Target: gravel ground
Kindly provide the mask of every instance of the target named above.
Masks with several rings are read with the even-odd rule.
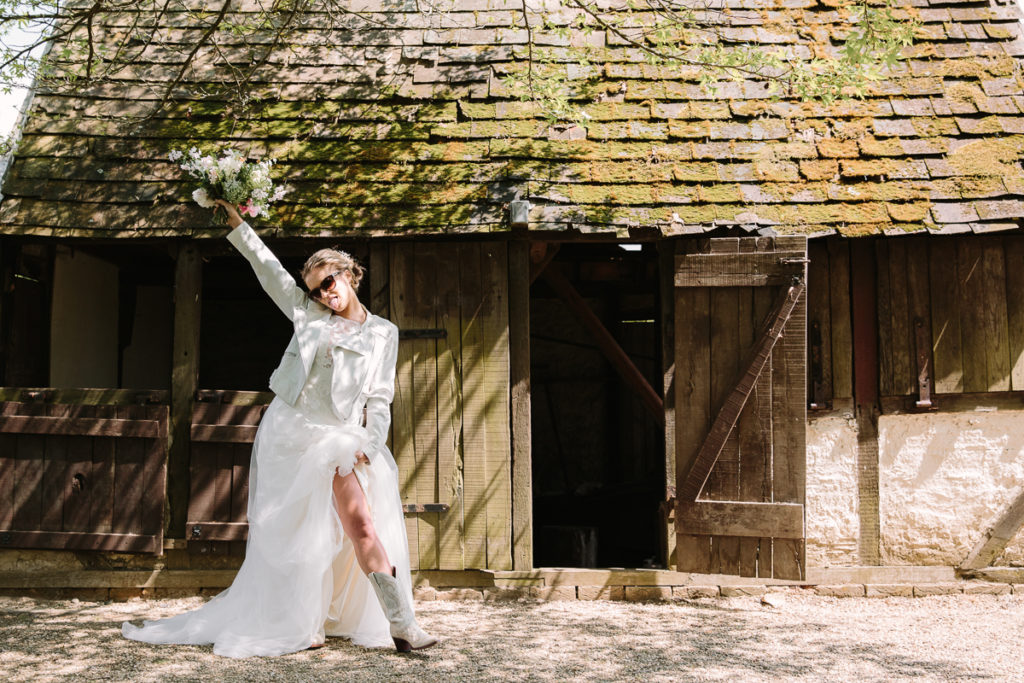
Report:
[[[706,599],[656,604],[613,602],[427,602],[418,604],[420,621],[445,642],[423,653],[401,655],[389,650],[365,650],[331,638],[325,648],[269,659],[233,660],[215,657],[209,647],[152,646],[122,639],[118,630],[122,620],[165,617],[202,604],[199,598],[100,603],[0,597],[0,670],[5,681],[87,680],[236,681],[382,680],[439,681],[780,681],[856,680],[861,681],[1024,681],[1024,596],[961,595],[921,598],[835,599],[795,590],[779,593],[779,607],[766,606],[756,597]]]

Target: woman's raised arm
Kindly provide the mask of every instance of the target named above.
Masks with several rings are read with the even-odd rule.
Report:
[[[227,238],[250,263],[262,287],[289,319],[294,319],[295,308],[308,306],[309,300],[304,291],[298,287],[294,278],[284,267],[273,253],[240,216],[234,206],[223,200],[217,200],[218,206],[224,210],[228,218],[228,225],[234,229]]]

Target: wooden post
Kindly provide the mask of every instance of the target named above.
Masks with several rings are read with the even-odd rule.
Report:
[[[176,261],[174,301],[174,330],[172,362],[170,426],[169,432],[167,502],[169,510],[165,517],[167,521],[166,536],[172,538],[184,538],[189,498],[189,473],[190,429],[195,394],[198,387],[199,335],[202,284],[201,280],[202,260],[197,246],[191,242],[180,245]]]
[[[533,569],[532,484],[530,361],[530,264],[529,244],[525,241],[511,241],[509,245],[509,311],[510,399],[512,477],[512,517],[513,569],[517,571]]]
[[[988,566],[999,557],[1007,545],[1024,525],[1024,490],[1022,490],[996,522],[988,529],[983,536],[960,565],[959,570],[981,569]]]
[[[665,447],[665,499],[661,507],[661,526],[659,532],[663,565],[671,570],[676,564],[675,552],[676,540],[674,510],[676,485],[675,422],[675,360],[674,327],[675,288],[674,280],[676,240],[663,240],[658,243],[660,308],[663,384],[663,402],[665,417],[664,441]]]
[[[879,394],[876,265],[872,243],[867,240],[853,240],[851,244],[851,279],[852,301],[855,411],[858,428],[858,494],[860,527],[859,532],[859,560],[864,565],[877,565],[880,561],[879,457],[877,420],[877,407]]]

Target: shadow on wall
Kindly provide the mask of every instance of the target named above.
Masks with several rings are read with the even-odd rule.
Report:
[[[1024,412],[1020,411],[980,412],[882,416],[879,421],[880,457],[880,500],[882,560],[884,564],[957,565],[981,538],[983,533],[1004,511],[1024,485]],[[995,564],[1024,563],[1024,535],[1018,534]]]

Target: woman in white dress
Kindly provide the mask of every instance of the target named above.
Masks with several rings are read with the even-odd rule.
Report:
[[[232,657],[283,654],[322,645],[326,636],[340,636],[367,647],[394,645],[401,651],[429,647],[438,641],[421,630],[413,615],[409,555],[395,461],[385,443],[390,421],[397,353],[397,326],[365,310],[355,294],[363,270],[344,252],[326,249],[314,253],[302,269],[305,293],[230,203],[220,202],[233,229],[228,238],[252,266],[262,287],[294,324],[294,335],[269,383],[275,395],[258,428],[251,456],[248,510],[249,533],[245,559],[231,586],[197,610],[137,627],[126,622],[121,629],[125,637],[151,643],[213,644],[215,654]]]

